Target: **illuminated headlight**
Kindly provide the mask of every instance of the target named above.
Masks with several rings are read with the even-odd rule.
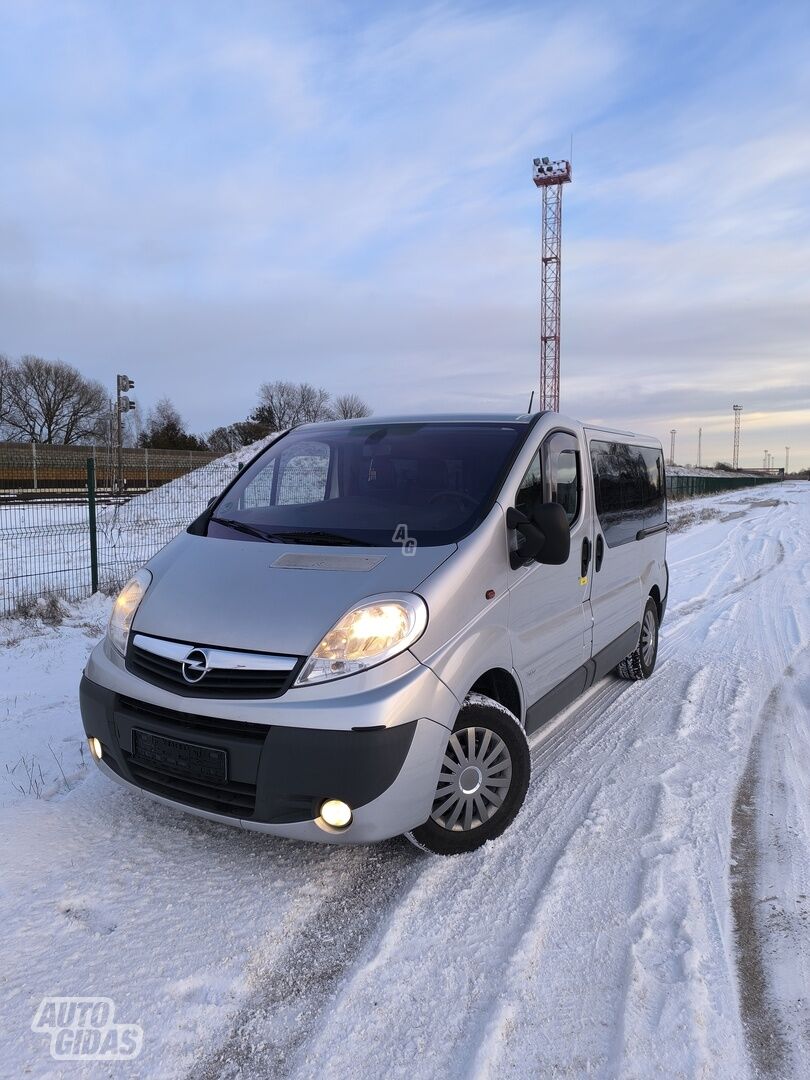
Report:
[[[422,598],[413,594],[404,594],[397,596],[365,601],[345,614],[325,636],[308,659],[296,681],[297,686],[308,685],[356,673],[378,664],[404,651],[424,632],[428,618],[427,608]]]
[[[108,631],[109,640],[121,655],[125,655],[130,628],[139,605],[152,580],[152,574],[143,567],[134,575],[121,591],[116,599],[111,616]]]

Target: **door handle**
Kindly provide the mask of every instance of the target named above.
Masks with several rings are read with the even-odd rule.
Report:
[[[591,543],[589,538],[585,537],[582,542],[581,561],[581,578],[586,578],[591,555]]]
[[[603,537],[600,533],[596,538],[595,553],[595,569],[597,573],[601,569],[604,553],[604,544]]]

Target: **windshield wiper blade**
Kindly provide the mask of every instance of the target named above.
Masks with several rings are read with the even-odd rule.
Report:
[[[338,533],[316,530],[292,530],[288,532],[266,532],[248,523],[235,519],[212,516],[211,521],[251,535],[268,542],[286,542],[296,544],[320,544],[336,546],[369,546],[360,541]]]
[[[311,544],[320,544],[332,546],[369,546],[362,541],[337,533],[318,530],[303,530],[272,534],[274,538],[292,543]]]
[[[274,542],[274,536],[263,531],[247,523],[235,519],[212,516],[210,521],[256,537],[267,542]]]

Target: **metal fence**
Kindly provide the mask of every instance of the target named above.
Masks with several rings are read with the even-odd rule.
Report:
[[[88,457],[93,457],[97,490],[101,493],[137,493],[152,489],[217,459],[218,455],[208,452],[151,450],[144,448],[122,448],[119,459],[118,451],[109,445],[91,446],[56,446],[48,444],[0,442],[0,499],[15,494],[32,498],[58,492],[86,492],[86,465]]]
[[[734,489],[778,482],[784,478],[780,475],[742,476],[699,475],[666,475],[667,498],[675,500],[720,493]]]
[[[102,448],[25,446],[0,444],[0,615],[26,609],[37,598],[53,594],[72,600],[84,599],[98,589],[111,593],[121,586],[132,573],[193,520],[234,476],[238,465],[193,452],[125,451],[123,493],[119,493],[113,456]],[[667,495],[675,500],[778,481],[779,476],[667,476]],[[295,482],[305,499],[318,481],[318,461],[313,461]],[[288,501],[299,501],[294,491],[288,491]]]
[[[234,476],[237,466],[222,463],[209,454],[131,451],[124,460],[124,492],[119,494],[114,461],[108,453],[88,447],[74,448],[38,447],[35,457],[28,448],[0,446],[0,615],[26,609],[37,598],[53,594],[71,600],[83,599],[98,589],[111,592],[120,587],[133,572],[194,519]]]

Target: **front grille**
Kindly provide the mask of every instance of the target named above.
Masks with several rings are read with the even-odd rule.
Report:
[[[139,647],[133,642],[129,647],[126,664],[129,671],[144,680],[184,696],[216,698],[273,698],[281,696],[293,684],[304,658],[296,658],[296,666],[291,670],[279,670],[210,668],[198,683],[190,683],[183,677],[181,661],[168,658]]]
[[[238,817],[250,817],[254,814],[256,795],[256,785],[231,781],[216,785],[207,783],[195,778],[181,777],[137,761],[131,754],[123,752],[128,769],[139,786],[165,798],[211,812]]]

